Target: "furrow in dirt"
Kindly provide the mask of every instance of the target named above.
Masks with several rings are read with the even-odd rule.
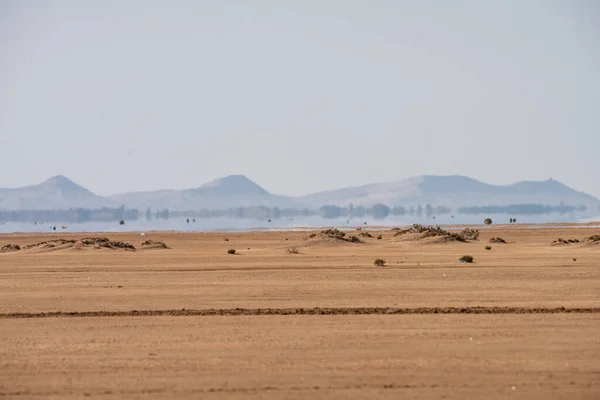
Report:
[[[234,316],[285,315],[388,315],[411,314],[545,314],[568,313],[600,313],[600,308],[536,308],[514,307],[451,307],[417,308],[391,308],[387,307],[377,308],[279,308],[245,309],[240,308],[230,309],[206,309],[192,310],[188,309],[172,310],[143,310],[121,311],[92,311],[70,312],[61,311],[55,312],[25,313],[8,313],[0,314],[0,319],[37,318],[112,317],[141,316]]]

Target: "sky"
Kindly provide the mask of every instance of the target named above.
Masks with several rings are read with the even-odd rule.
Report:
[[[140,190],[193,188],[223,175],[243,174],[273,193],[295,195],[354,185],[398,180],[419,174],[466,175],[496,185],[523,180],[554,179],[599,197],[600,129],[600,2],[593,0],[449,0],[304,0],[104,1],[3,0],[0,7],[0,187],[17,187],[41,182],[60,173],[100,195]]]

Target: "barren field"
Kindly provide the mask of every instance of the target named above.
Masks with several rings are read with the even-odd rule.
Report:
[[[167,233],[0,235],[0,362],[0,397],[11,398],[330,398],[544,398],[595,399],[600,397],[600,245],[584,239],[600,232],[593,228],[568,226],[558,229],[519,229],[509,225],[481,231],[478,239],[464,242],[414,233],[400,234],[396,231],[347,232],[343,239],[312,232],[288,232],[185,234]],[[473,255],[474,263],[459,263],[462,255]],[[164,242],[168,248],[152,243],[141,246],[144,241]],[[372,265],[377,257],[386,261],[384,266]],[[490,239],[501,237],[506,243],[490,243]],[[351,243],[353,234],[363,243]],[[104,235],[109,241],[94,239]]]

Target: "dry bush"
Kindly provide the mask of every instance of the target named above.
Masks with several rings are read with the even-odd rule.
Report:
[[[342,239],[346,236],[345,232],[339,230],[339,229],[332,228],[321,231],[321,234],[331,237]]]
[[[231,249],[227,250],[227,253],[231,255],[232,255],[236,254],[236,250],[234,249]]]
[[[0,250],[2,252],[8,252],[17,251],[21,250],[21,249],[20,245],[16,244],[8,244],[1,247]]]
[[[596,234],[585,238],[585,241],[588,242],[595,243],[599,243],[600,241],[600,235],[598,234]]]
[[[425,234],[425,238],[426,237],[444,236],[449,238],[454,241],[467,242],[465,241],[477,240],[479,236],[479,230],[474,229],[470,228],[466,228],[462,231],[457,233],[455,232],[450,232],[445,230],[439,226],[424,226],[420,224],[415,224],[411,227],[403,230],[397,230],[394,236],[400,236],[409,233]]]
[[[338,230],[340,229],[331,228],[322,231],[321,234],[323,236],[339,240],[354,243],[361,243],[360,239],[356,236],[352,235],[353,236],[346,237],[346,236],[345,232]]]
[[[288,254],[299,254],[299,249],[295,246],[290,246],[289,248],[288,246],[286,250]]]
[[[150,246],[161,247],[167,249],[168,247],[165,242],[159,241],[147,240],[141,244],[143,245],[141,246]]]
[[[386,264],[386,260],[379,258],[375,260],[374,263],[375,266],[384,266]]]
[[[473,263],[474,259],[473,256],[469,255],[464,255],[458,259],[460,260],[458,261],[469,263]]]

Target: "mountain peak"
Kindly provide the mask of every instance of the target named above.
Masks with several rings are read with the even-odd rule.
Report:
[[[43,182],[40,186],[48,188],[53,188],[63,192],[88,192],[88,190],[63,175],[57,175],[50,178]]]
[[[244,175],[230,175],[228,176],[222,177],[209,182],[201,186],[198,190],[207,191],[211,191],[219,195],[257,194],[259,195],[268,193],[269,192],[257,184]]]

